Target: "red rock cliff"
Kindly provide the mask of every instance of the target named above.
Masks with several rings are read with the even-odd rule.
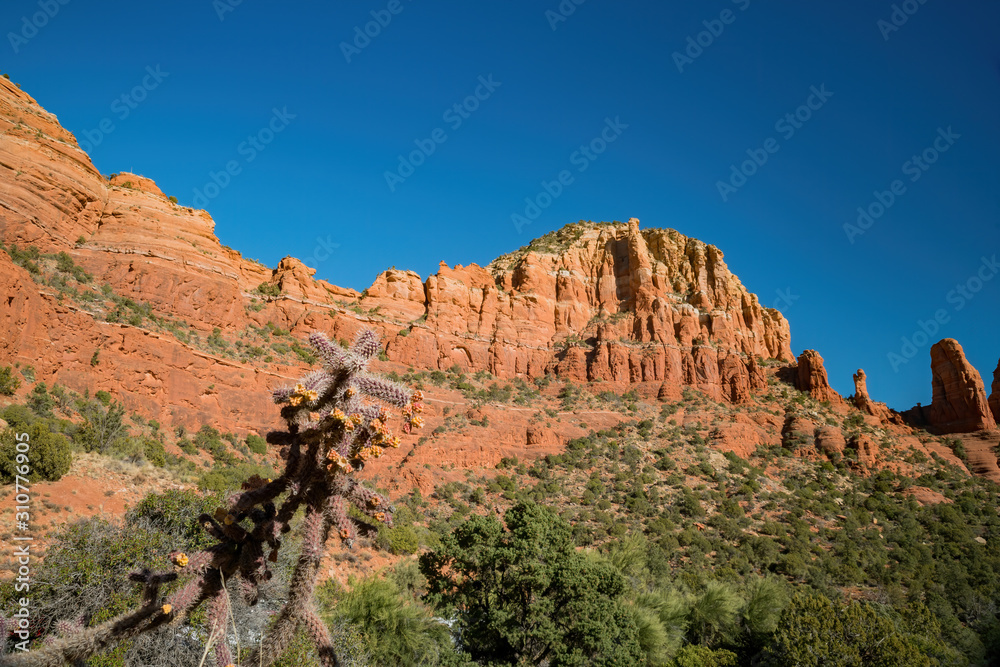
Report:
[[[444,266],[424,281],[413,272],[390,270],[378,276],[364,295],[315,279],[315,270],[289,257],[272,270],[219,243],[209,213],[177,205],[148,178],[130,173],[102,177],[72,136],[32,98],[5,79],[0,83],[0,241],[65,253],[94,277],[93,285],[108,285],[117,297],[144,303],[152,314],[178,323],[193,336],[180,336],[125,319],[116,321],[104,309],[83,309],[3,256],[0,269],[8,299],[0,303],[0,326],[4,331],[0,363],[34,364],[41,380],[62,382],[77,390],[103,388],[121,394],[131,406],[163,421],[196,424],[212,419],[222,428],[248,429],[267,419],[266,390],[302,372],[298,361],[236,361],[197,344],[216,328],[231,346],[269,322],[301,339],[314,327],[347,339],[363,325],[381,330],[390,360],[423,368],[485,370],[504,378],[555,373],[573,380],[634,384],[647,394],[679,398],[682,386],[694,386],[716,399],[741,402],[767,383],[757,358],[792,361],[788,323],[776,310],[765,308],[726,267],[721,250],[668,229],[640,229],[638,222],[571,224],[485,266]],[[100,364],[89,363],[99,349]]]
[[[995,420],[1000,424],[1000,362],[998,362],[998,366],[994,372],[990,398],[989,399],[989,404]]]
[[[909,420],[926,427],[933,432],[944,433],[963,433],[995,428],[997,423],[991,411],[980,374],[968,361],[960,344],[953,339],[944,339],[931,347],[931,361],[933,398],[930,406],[917,406],[904,414]]]
[[[764,386],[756,358],[791,360],[787,322],[778,312],[763,307],[728,270],[719,250],[671,230],[640,230],[636,219],[626,224],[581,223],[568,226],[486,266],[443,267],[423,283],[411,272],[390,271],[380,275],[361,302],[409,325],[405,336],[392,335],[388,348],[389,358],[425,367],[483,369],[502,377],[556,373],[574,380],[622,383],[650,383],[697,387],[716,398],[737,401],[745,400],[751,388]]]
[[[830,386],[823,359],[816,350],[806,350],[797,358],[796,381],[795,385],[798,390],[808,393],[813,399],[839,404],[843,403],[843,398]]]

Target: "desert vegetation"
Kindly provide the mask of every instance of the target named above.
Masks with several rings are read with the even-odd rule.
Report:
[[[406,392],[392,381],[458,392],[471,408],[530,410],[544,424],[590,409],[620,415],[616,426],[588,431],[555,453],[529,460],[505,457],[494,470],[466,471],[464,480],[440,484],[426,498],[417,489],[390,500],[384,489],[368,490],[392,515],[378,521],[368,503],[345,510],[347,539],[335,524],[327,555],[334,566],[357,567],[381,552],[390,564],[378,571],[313,586],[307,626],[276,626],[304,553],[317,551],[302,513],[290,518],[266,580],[255,582],[256,605],[242,595],[238,568],[226,573],[227,620],[220,625],[216,604],[113,643],[87,660],[91,665],[196,664],[210,646],[242,664],[269,633],[283,633],[272,651],[275,665],[352,665],[775,665],[985,665],[999,649],[1000,487],[942,459],[900,447],[888,430],[775,382],[749,405],[721,404],[690,388],[676,401],[649,401],[637,393],[543,378],[507,381],[457,368],[389,374],[392,392]],[[272,486],[290,460],[266,455],[294,441],[292,429],[269,445],[259,435],[223,433],[210,425],[170,431],[126,411],[103,391],[91,398],[35,382],[29,368],[11,368],[9,375],[35,386],[1,415],[14,428],[43,424],[70,455],[98,454],[163,466],[201,489],[152,494],[130,510],[121,524],[94,517],[66,524],[53,535],[43,566],[37,649],[65,646],[68,639],[150,606],[149,597],[128,575],[137,570],[187,575],[176,562],[232,542],[200,527],[207,516],[223,531],[228,525],[212,513],[221,505],[248,535],[259,529],[260,508],[233,514],[242,497]],[[816,452],[811,433],[788,428],[747,457],[713,447],[721,427],[743,415],[773,415],[778,425],[800,416],[840,432],[848,442],[863,436],[879,443],[886,468],[868,470],[850,445],[841,452]],[[296,420],[314,421],[320,393],[306,383],[277,395]],[[490,420],[446,407],[432,439],[490,426]],[[321,342],[312,352],[329,367],[344,363],[338,343]],[[172,605],[181,582],[163,581],[158,602]],[[961,460],[960,440],[935,439]],[[290,340],[285,330],[264,326],[272,340]],[[940,502],[917,502],[915,488],[940,498]],[[75,553],[84,553],[79,574],[70,573]],[[289,497],[287,488],[274,496],[275,510]],[[7,583],[0,587],[0,602],[15,595]],[[353,550],[334,546],[341,538],[354,544]]]

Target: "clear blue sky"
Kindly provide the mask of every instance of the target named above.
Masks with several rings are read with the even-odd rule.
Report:
[[[834,387],[852,394],[851,373],[865,367],[873,397],[901,409],[930,400],[929,343],[894,370],[889,356],[942,309],[948,320],[933,337],[957,337],[988,382],[1000,356],[1000,274],[968,298],[949,292],[977,275],[982,258],[1000,254],[1000,3],[930,0],[899,3],[914,11],[897,31],[877,22],[893,20],[893,2],[764,3],[762,0],[661,3],[586,0],[560,21],[545,11],[559,12],[559,0],[300,2],[177,0],[158,4],[42,0],[63,6],[40,30],[25,29],[22,18],[41,11],[38,0],[8,0],[0,11],[2,67],[82,140],[109,118],[115,129],[90,150],[97,167],[105,173],[134,169],[186,204],[205,203],[222,242],[272,266],[285,254],[303,258],[318,269],[318,277],[362,290],[390,264],[427,275],[446,263],[484,263],[570,221],[641,218],[643,226],[671,227],[721,247],[731,268],[767,305],[780,306],[791,322],[793,351],[815,348],[826,358]],[[510,219],[568,169],[573,182],[530,224],[518,230]],[[874,192],[905,187],[884,214],[851,243],[843,227],[875,201]],[[390,190],[384,174],[417,148],[414,141],[447,137],[405,180]],[[730,166],[767,153],[768,160],[724,201],[717,183],[730,177]],[[241,172],[206,202],[195,202],[211,174],[233,160]],[[295,114],[261,151],[243,143],[271,123],[274,108]],[[935,144],[939,128],[954,134],[927,170],[903,165]],[[600,136],[607,118],[628,126],[604,132],[615,141],[593,159],[573,152]],[[376,36],[344,54],[375,11],[386,26],[367,26]],[[815,107],[798,127],[775,125],[805,103]],[[700,39],[707,46],[679,66],[674,55]],[[478,109],[444,115],[479,90]],[[329,238],[340,245],[328,256],[316,240]],[[141,102],[119,99],[145,83]],[[169,74],[157,83],[146,67]],[[812,86],[833,94],[810,98]]]

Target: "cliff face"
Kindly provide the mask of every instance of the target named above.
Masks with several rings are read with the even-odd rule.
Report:
[[[906,418],[917,424],[925,426],[934,433],[965,433],[996,428],[997,424],[990,407],[980,374],[968,361],[960,344],[953,339],[944,339],[931,347],[931,363],[933,396],[931,406],[918,406],[905,413]]]
[[[777,311],[765,309],[728,270],[718,249],[670,230],[640,230],[638,222],[570,225],[486,266],[444,266],[425,280],[411,272],[391,270],[379,275],[364,295],[314,279],[314,270],[289,257],[272,270],[219,243],[209,214],[177,205],[148,178],[124,172],[105,179],[55,117],[8,80],[0,80],[0,241],[20,247],[35,246],[43,253],[65,252],[94,278],[80,301],[68,300],[55,283],[0,257],[5,290],[19,296],[0,304],[0,322],[6,331],[0,363],[32,364],[42,380],[62,382],[78,390],[100,388],[117,390],[131,406],[167,422],[195,423],[215,419],[222,426],[249,426],[267,418],[266,400],[240,400],[240,396],[265,396],[267,389],[302,370],[297,358],[270,361],[229,358],[217,352],[270,323],[300,339],[314,327],[347,338],[364,325],[381,329],[390,361],[424,368],[486,370],[502,378],[556,373],[569,379],[639,385],[646,393],[679,398],[682,386],[694,386],[716,399],[739,402],[767,383],[756,358],[791,360],[788,324]],[[142,304],[150,317],[168,318],[191,335],[182,335],[113,315],[113,305],[86,307],[106,297]],[[198,345],[216,329],[217,350]]]
[[[998,366],[994,372],[990,398],[989,399],[989,404],[995,420],[1000,424],[1000,362],[998,362]]]
[[[816,350],[806,350],[797,358],[796,378],[795,387],[808,394],[813,398],[819,401],[826,401],[839,406],[844,403],[843,398],[830,386],[823,359]]]
[[[763,379],[756,358],[792,360],[787,322],[778,312],[764,308],[727,269],[719,250],[671,230],[640,230],[636,219],[626,224],[572,224],[484,267],[443,267],[423,283],[415,273],[392,271],[380,275],[360,303],[410,324],[404,336],[391,335],[387,351],[391,359],[423,367],[484,369],[500,377],[557,373],[572,380],[664,384],[674,387],[695,386],[717,399],[744,401],[751,388],[762,386]]]
[[[0,364],[32,365],[39,380],[62,383],[77,391],[109,389],[130,407],[168,424],[198,425],[210,422],[229,430],[264,429],[274,422],[267,390],[301,375],[308,355],[295,347],[314,328],[348,340],[362,327],[375,327],[382,335],[389,363],[433,369],[485,370],[501,378],[555,374],[568,380],[630,385],[646,395],[674,401],[690,386],[717,400],[742,403],[768,384],[760,359],[788,363],[797,386],[819,399],[846,406],[829,384],[820,354],[808,350],[794,364],[787,321],[776,310],[764,308],[729,270],[719,249],[668,229],[640,229],[639,222],[571,224],[485,266],[445,266],[425,279],[410,271],[386,270],[362,294],[315,278],[315,271],[291,256],[270,269],[219,243],[209,213],[179,206],[150,179],[130,173],[102,176],[55,116],[6,79],[0,78],[0,242],[47,253],[48,272],[0,252],[0,333]],[[989,404],[961,359],[941,348],[934,360],[935,404],[909,415],[911,420],[940,429],[989,428],[1000,407],[1000,367]],[[69,284],[56,272],[57,253],[63,253],[94,278],[88,284]],[[899,416],[867,397],[863,376],[855,405],[884,422],[899,422]]]

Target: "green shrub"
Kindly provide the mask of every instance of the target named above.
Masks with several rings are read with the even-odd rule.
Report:
[[[358,628],[370,656],[372,665],[390,665],[404,667],[448,664],[446,655],[454,653],[447,626],[434,619],[426,608],[403,596],[395,581],[372,576],[358,581],[351,579],[348,590],[343,590],[332,580],[328,580],[318,592],[317,598],[330,610],[322,614],[328,623],[345,623]]]
[[[213,538],[201,528],[198,518],[203,513],[211,514],[222,502],[221,496],[212,494],[202,495],[189,490],[169,490],[162,493],[151,493],[147,495],[133,507],[127,510],[125,516],[125,524],[137,524],[144,520],[152,529],[182,538],[187,545],[194,548],[206,548],[214,543]]]
[[[235,465],[218,465],[201,476],[198,481],[198,487],[203,490],[216,493],[222,493],[239,489],[243,482],[255,475],[265,478],[273,478],[276,474],[271,466],[245,463]]]
[[[845,606],[837,605],[821,594],[797,593],[785,611],[768,651],[769,663],[777,666],[842,664],[847,665],[882,665],[886,667],[912,667],[942,664],[956,664],[957,655],[940,641],[940,627],[924,606],[919,604],[902,617],[883,606],[865,602],[852,602]]]
[[[4,408],[0,415],[9,426],[18,430],[24,430],[38,419],[34,412],[33,412],[25,406],[14,404]]]
[[[256,291],[263,296],[270,297],[276,297],[280,295],[281,289],[279,285],[266,282],[262,282],[257,288]]]
[[[391,553],[398,555],[407,555],[415,553],[419,547],[419,539],[412,527],[400,525],[392,528],[380,527],[379,533],[380,541]]]
[[[730,651],[723,649],[713,650],[704,646],[688,645],[683,648],[674,659],[671,667],[738,667],[738,656]]]
[[[11,396],[17,391],[21,384],[21,380],[15,374],[13,370],[10,366],[4,366],[0,368],[0,394]]]
[[[164,467],[167,463],[167,453],[162,443],[155,439],[147,437],[143,439],[144,453],[146,460],[156,467]]]
[[[0,479],[5,483],[13,482],[18,474],[29,472],[25,476],[32,482],[41,480],[56,481],[69,471],[72,460],[69,441],[64,435],[50,432],[48,425],[42,421],[37,421],[23,429],[7,428],[0,435]],[[18,443],[28,445],[28,451],[19,459],[17,448]],[[25,432],[29,436],[26,441],[23,436]]]
[[[119,402],[112,402],[105,408],[101,403],[88,403],[80,410],[85,420],[75,439],[87,452],[109,453],[113,448],[118,447],[122,439],[127,437],[128,433],[124,420],[125,409]]]
[[[265,455],[267,451],[267,444],[264,438],[255,434],[247,434],[245,441],[248,448],[251,452],[260,455]]]
[[[52,417],[52,410],[56,404],[56,399],[49,395],[45,382],[38,382],[27,396],[26,404],[35,414],[41,417]]]

